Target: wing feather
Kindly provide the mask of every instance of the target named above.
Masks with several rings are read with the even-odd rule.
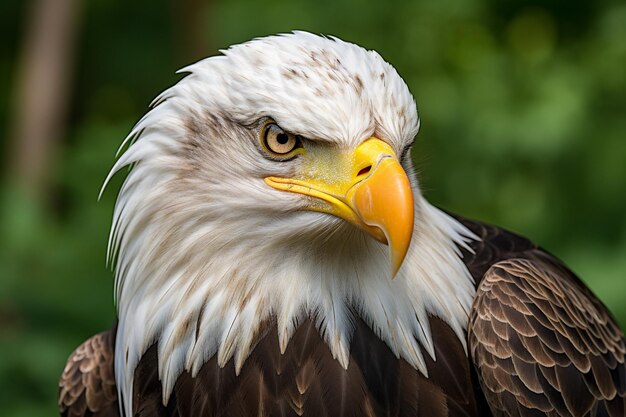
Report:
[[[623,335],[604,306],[574,275],[539,249],[530,249],[522,257],[499,260],[486,271],[477,291],[469,326],[469,338],[471,354],[486,398],[496,416],[526,416],[545,415],[554,417],[567,416],[623,416],[626,400],[626,367],[625,363],[626,343]]]
[[[115,336],[114,331],[110,330],[93,336],[78,347],[69,357],[59,382],[59,397],[58,402],[60,414],[65,417],[119,417],[119,412],[113,366]]]

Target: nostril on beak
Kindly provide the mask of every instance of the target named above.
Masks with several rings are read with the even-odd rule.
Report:
[[[357,177],[359,177],[367,174],[371,171],[372,167],[373,166],[369,165],[363,168],[358,172]]]

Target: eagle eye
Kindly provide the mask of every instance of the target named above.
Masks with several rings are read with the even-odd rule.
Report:
[[[297,150],[302,148],[302,142],[299,136],[285,131],[274,122],[270,121],[265,123],[261,130],[261,140],[263,147],[269,154],[272,158],[282,160],[290,159],[295,155]]]

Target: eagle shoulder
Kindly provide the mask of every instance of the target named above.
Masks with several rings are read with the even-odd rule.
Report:
[[[537,248],[529,248],[525,251],[517,252],[518,256],[500,260],[489,267],[480,281],[471,314],[468,333],[470,351],[485,398],[496,416],[624,416],[626,405],[626,345],[623,334],[606,308],[576,276],[551,256]]]
[[[115,330],[110,330],[95,335],[84,342],[70,355],[59,382],[59,393],[58,404],[61,417],[119,417],[119,410],[114,371],[114,358]]]

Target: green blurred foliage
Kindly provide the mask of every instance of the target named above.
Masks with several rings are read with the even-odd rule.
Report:
[[[622,324],[626,324],[626,116],[626,4],[617,0],[589,2],[462,0],[389,1],[365,3],[354,0],[291,1],[215,0],[203,12],[205,41],[214,48],[203,55],[213,55],[221,48],[259,36],[298,29],[334,35],[378,51],[399,70],[417,99],[423,125],[413,154],[426,196],[443,208],[509,228],[528,236],[566,261],[612,309]],[[115,316],[112,295],[112,275],[105,265],[106,240],[119,177],[98,203],[97,194],[119,144],[154,96],[180,78],[173,71],[202,56],[187,56],[179,33],[185,23],[171,18],[177,2],[93,0],[84,3],[68,128],[54,164],[52,196],[43,204],[36,204],[5,175],[0,191],[0,403],[6,416],[56,415],[56,384],[68,354],[85,338],[110,326]],[[0,4],[0,125],[5,126],[10,117],[11,91],[18,69],[15,65],[27,3],[14,0]],[[1,149],[11,149],[5,137]]]

